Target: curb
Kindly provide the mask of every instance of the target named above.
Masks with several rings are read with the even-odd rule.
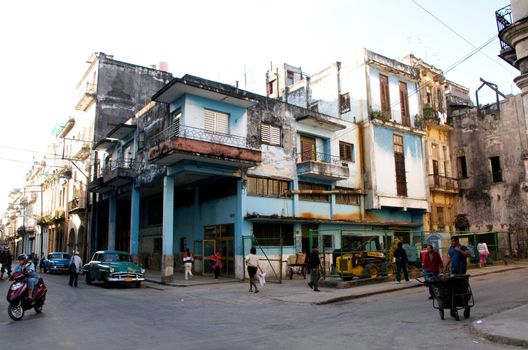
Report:
[[[350,295],[332,298],[318,302],[314,302],[313,304],[318,305],[324,305],[343,301],[356,299],[375,295],[382,294],[408,289],[422,287],[423,285],[420,284],[416,285],[412,285],[399,287],[388,289],[370,292],[354,295]]]
[[[528,347],[528,340],[526,340],[505,336],[494,334],[489,333],[478,328],[477,321],[471,323],[473,331],[478,335],[492,342],[501,344],[517,346],[522,347]]]

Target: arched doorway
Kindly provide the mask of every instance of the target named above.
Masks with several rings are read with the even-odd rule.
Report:
[[[80,226],[78,230],[77,238],[77,242],[75,250],[79,252],[81,257],[85,262],[87,258],[87,251],[86,236],[84,226]]]
[[[71,228],[69,233],[68,240],[68,247],[67,249],[68,253],[73,254],[73,250],[75,249],[75,230],[72,228]]]

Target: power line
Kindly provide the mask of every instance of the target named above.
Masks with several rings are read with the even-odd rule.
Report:
[[[465,42],[474,48],[477,49],[475,45],[465,38],[452,28],[435,15],[429,11],[421,5],[415,0],[411,0],[414,4],[430,15],[450,31]],[[483,55],[493,62],[498,65],[509,73],[515,75],[515,76],[518,74],[511,71],[507,68],[498,62],[493,58],[489,56],[485,53],[481,52]],[[478,52],[481,50],[477,51]]]

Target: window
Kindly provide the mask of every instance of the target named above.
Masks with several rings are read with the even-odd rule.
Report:
[[[162,244],[163,242],[161,237],[158,237],[153,239],[153,252],[161,252],[162,250]]]
[[[222,133],[227,134],[229,133],[229,116],[228,114],[205,109],[205,130],[212,132]]]
[[[350,98],[349,93],[345,93],[340,95],[340,112],[343,113],[349,112],[351,108],[350,105]]]
[[[268,124],[264,124],[264,122],[261,126],[261,140],[262,142],[267,144],[280,146],[281,144],[281,127],[275,126]]]
[[[174,113],[172,117],[172,125],[171,123],[172,131],[172,135],[177,136],[180,134],[180,125],[181,115],[181,111],[178,111]]]
[[[404,149],[403,140],[403,136],[395,134],[393,136],[394,153],[396,178],[397,192],[397,196],[407,196],[406,175],[405,166]]]
[[[400,81],[399,84],[400,101],[401,117],[402,125],[406,126],[410,126],[409,105],[407,84],[404,82]]]
[[[264,223],[253,223],[253,233],[257,241],[260,246],[280,246],[280,238],[282,235],[282,244],[286,246],[294,246],[294,235],[293,224],[286,224]]]
[[[301,161],[305,162],[303,161],[317,160],[316,147],[316,142],[315,138],[305,136],[301,136],[301,141],[300,139],[301,147]]]
[[[335,198],[336,204],[357,205],[359,205],[359,195],[354,193],[345,193],[341,194],[335,194]],[[350,191],[350,189],[344,188],[336,188],[336,190],[349,191]]]
[[[294,72],[290,71],[287,71],[287,84],[288,86],[293,84],[294,82]]]
[[[502,172],[500,162],[500,158],[499,156],[495,156],[490,158],[492,177],[493,182],[501,182],[502,180]]]
[[[450,177],[451,176],[449,163],[449,159],[448,155],[447,148],[446,146],[442,146],[443,148],[443,156],[444,170],[444,174],[446,177]]]
[[[248,177],[248,195],[281,198],[286,198],[290,197],[289,192],[289,181],[268,178],[252,177]]]
[[[380,84],[380,91],[381,109],[385,117],[386,118],[390,119],[391,115],[390,101],[389,88],[388,77],[384,75],[380,74],[379,76]]]
[[[353,162],[355,161],[354,154],[354,145],[352,144],[340,141],[339,144],[339,149],[340,159],[346,161]]]
[[[468,178],[468,174],[465,155],[463,156],[461,156],[457,157],[458,170],[458,174],[459,178]]]
[[[438,230],[444,230],[445,228],[444,207],[437,207],[437,220]]]
[[[307,193],[303,194],[299,194],[299,200],[311,201],[324,202],[329,202],[329,194]],[[304,191],[302,190],[309,191],[327,191],[329,190],[328,186],[316,184],[299,182],[299,190]]]
[[[325,234],[323,236],[323,248],[333,248],[333,235]]]
[[[272,95],[274,92],[274,88],[275,80],[274,80],[267,82],[267,91],[268,95]]]

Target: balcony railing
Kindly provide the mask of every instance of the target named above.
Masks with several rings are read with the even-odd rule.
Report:
[[[429,177],[429,184],[430,188],[435,189],[447,191],[458,191],[459,189],[459,184],[458,179],[438,175],[430,174]]]
[[[512,12],[511,5],[508,5],[500,9],[495,12],[497,25],[498,30],[499,34],[503,31],[502,30],[512,25],[513,22],[512,17]],[[510,45],[502,40],[500,40],[501,50],[510,49],[512,49]]]
[[[324,153],[307,151],[308,152],[304,152],[298,153],[296,159],[297,163],[311,161],[321,162],[325,163],[336,164],[346,166],[348,165],[347,161],[342,159],[338,156],[333,155]]]
[[[103,168],[102,173],[103,176],[107,175],[117,169],[130,169],[134,170],[135,168],[135,163],[133,159],[126,159],[122,160],[114,160],[107,162],[105,167]]]
[[[254,150],[259,150],[260,148],[248,144],[247,138],[235,135],[216,132],[188,126],[179,125],[170,127],[158,133],[148,140],[147,144],[148,148],[154,146],[164,141],[179,137],[184,138],[203,141],[218,144]]]
[[[80,209],[84,209],[85,207],[85,198],[83,197],[75,197],[74,199],[68,202],[68,210],[69,212]]]

